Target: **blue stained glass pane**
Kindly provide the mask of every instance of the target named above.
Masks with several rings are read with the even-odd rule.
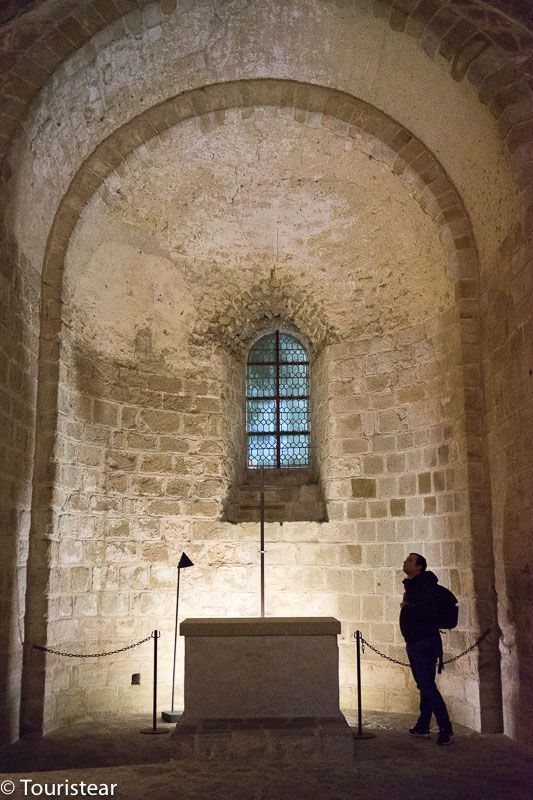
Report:
[[[280,396],[306,396],[308,393],[308,369],[307,365],[301,364],[281,364],[279,369],[280,391]]]
[[[276,428],[276,400],[249,400],[247,404],[247,432],[275,432]]]
[[[248,366],[247,389],[247,396],[252,397],[270,396],[274,397],[276,393],[276,370],[274,365],[254,365]]]
[[[263,363],[276,361],[276,334],[274,333],[262,337],[254,344],[250,350],[248,360],[251,362],[258,362]]]
[[[307,466],[309,463],[309,435],[283,435],[280,437],[281,455],[281,467]]]
[[[308,358],[305,348],[295,337],[285,333],[263,335],[249,351],[247,374],[246,429],[248,436],[248,467],[308,467],[310,448],[308,398]]]
[[[280,431],[304,431],[308,430],[308,404],[306,399],[290,400],[286,400],[280,399]]]
[[[285,333],[280,333],[279,341],[280,355],[280,362],[308,361],[308,357],[305,349],[295,337]]]
[[[248,440],[248,467],[276,467],[276,436],[249,435]]]

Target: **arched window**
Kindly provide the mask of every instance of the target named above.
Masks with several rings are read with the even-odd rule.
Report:
[[[310,465],[309,386],[308,374],[309,360],[305,347],[292,335],[277,331],[260,337],[250,348],[247,366],[246,426],[247,438],[247,463],[249,468],[266,467],[273,468],[306,467]]]

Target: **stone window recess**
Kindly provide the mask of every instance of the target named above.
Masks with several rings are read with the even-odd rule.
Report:
[[[234,522],[259,521],[261,467],[263,467],[265,499],[265,521],[270,522],[299,521],[326,521],[326,509],[312,463],[311,450],[309,371],[311,367],[307,348],[294,333],[278,329],[262,333],[255,337],[248,351],[246,362],[245,399],[245,439],[244,446],[246,453],[244,473],[231,502],[226,509],[226,518]]]

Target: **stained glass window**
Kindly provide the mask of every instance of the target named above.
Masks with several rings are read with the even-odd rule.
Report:
[[[254,343],[249,352],[247,371],[246,421],[247,431],[248,467],[309,467],[310,442],[309,415],[308,372],[309,363],[307,353],[303,345],[292,335],[277,331],[262,337]]]

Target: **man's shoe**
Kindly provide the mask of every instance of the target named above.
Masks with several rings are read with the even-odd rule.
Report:
[[[453,741],[453,733],[449,732],[440,731],[437,740],[437,744],[441,746],[445,746],[450,745]]]
[[[416,725],[409,729],[409,734],[418,738],[430,738],[430,733],[429,729],[420,728],[420,727]]]

